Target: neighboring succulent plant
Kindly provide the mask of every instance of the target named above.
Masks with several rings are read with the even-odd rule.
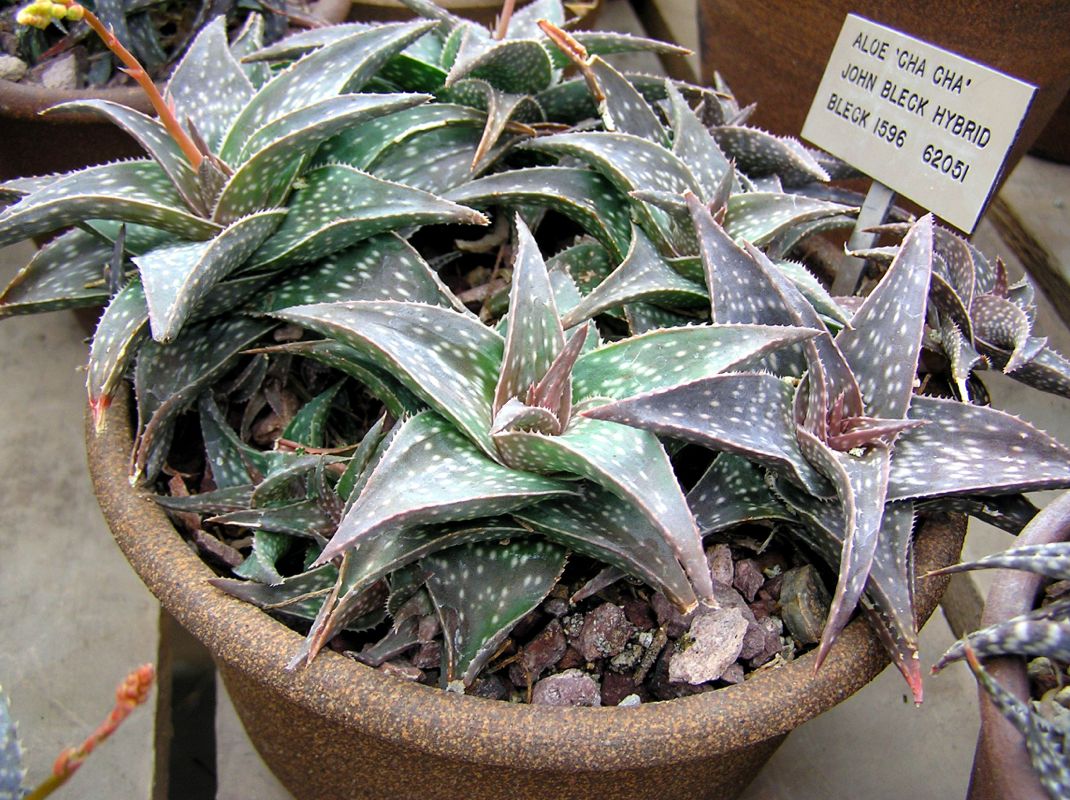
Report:
[[[252,3],[239,3],[234,0],[203,0],[193,3],[170,0],[96,0],[87,5],[101,21],[150,73],[154,74],[179,58],[197,33],[214,17],[223,17],[229,26],[239,26],[243,21],[264,28],[267,40],[272,42],[284,35],[290,22],[312,25],[323,23],[313,16],[290,15],[283,0],[256,0]],[[16,19],[20,25],[29,26],[18,30],[19,54],[31,64],[49,52],[61,51],[82,43],[92,51],[100,48],[89,25],[83,24],[80,6],[68,12],[69,3],[37,0],[21,8]],[[114,77],[116,62],[107,52],[102,58],[99,53],[89,59],[85,80],[89,86],[105,86]],[[49,28],[49,36],[44,31],[50,22],[68,23],[66,27]],[[167,35],[160,31],[167,27]]]
[[[1070,795],[1070,716],[1065,709],[1052,713],[1054,690],[1039,700],[1025,703],[998,684],[981,666],[980,659],[1006,656],[1045,657],[1063,671],[1070,662],[1070,599],[1064,591],[1060,597],[1029,612],[969,634],[951,647],[933,667],[934,673],[963,658],[996,707],[1022,735],[1040,783],[1054,800]],[[1005,551],[935,571],[934,575],[992,568],[1029,571],[1054,581],[1070,581],[1070,542],[1059,541],[1014,547]],[[1034,535],[1046,531],[1066,530],[1070,496],[1065,494],[1037,515],[1024,532]],[[1052,538],[1041,534],[1040,539]]]

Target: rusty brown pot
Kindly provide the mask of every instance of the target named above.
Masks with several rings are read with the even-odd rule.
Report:
[[[302,637],[259,610],[208,585],[213,572],[195,555],[147,493],[130,489],[127,477],[131,430],[126,402],[117,402],[108,410],[99,436],[87,425],[88,460],[98,500],[117,542],[140,577],[170,613],[208,648],[217,664],[236,708],[259,752],[275,774],[300,800],[358,798],[446,800],[491,798],[535,800],[650,798],[736,798],[791,730],[848,697],[877,675],[889,661],[876,636],[862,620],[853,621],[844,631],[820,672],[814,675],[814,653],[774,670],[763,671],[740,685],[695,696],[631,708],[556,708],[511,704],[445,692],[391,677],[328,650],[307,668],[289,673],[285,667],[301,645]],[[930,519],[917,539],[917,562],[921,570],[953,562],[959,552],[965,528],[963,517]],[[933,611],[946,584],[939,581],[919,582],[917,600],[922,620]]]
[[[1021,735],[1000,713],[990,701],[985,691],[979,687],[979,700],[981,723],[967,800],[1049,800],[1032,767]],[[1017,570],[998,570],[986,599],[981,625],[985,627],[1008,620],[1033,609],[1045,579],[1034,573]],[[1070,540],[1070,492],[1066,492],[1043,509],[1015,540],[1014,547]],[[994,679],[1020,700],[1028,703],[1030,690],[1024,659],[1008,657],[986,661],[985,668]]]
[[[758,103],[752,122],[783,135],[798,136],[846,14],[852,12],[925,40],[1038,86],[1036,97],[1008,159],[1005,175],[1038,137],[1070,87],[1070,4],[1062,0],[1023,0],[1015,3],[996,0],[960,0],[938,4],[921,0],[826,0],[820,3],[789,0],[767,0],[758,5],[747,0],[697,0],[703,77],[708,80],[717,69],[742,103]]]
[[[17,83],[0,78],[0,181],[22,176],[37,175],[69,171],[122,158],[143,157],[145,153],[136,142],[116,126],[89,112],[68,112],[41,116],[43,111],[60,103],[76,100],[103,99],[119,103],[147,114],[153,113],[149,101],[137,86],[107,89],[55,90],[38,85]],[[321,0],[312,4],[314,13],[331,22],[345,21],[350,7],[350,0]]]

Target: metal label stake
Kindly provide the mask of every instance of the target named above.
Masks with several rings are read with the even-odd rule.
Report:
[[[852,251],[871,248],[877,239],[877,235],[866,230],[880,225],[884,222],[896,196],[895,191],[882,183],[874,180],[865,198],[853,230],[847,244],[847,249]],[[831,288],[833,295],[852,295],[857,290],[865,264],[865,260],[844,253]]]

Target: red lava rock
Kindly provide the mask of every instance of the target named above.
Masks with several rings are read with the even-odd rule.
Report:
[[[706,556],[712,579],[719,582],[730,585],[733,581],[734,575],[734,569],[732,556],[730,548],[727,544],[719,543],[706,549]]]
[[[665,598],[663,594],[659,592],[653,595],[651,604],[656,615],[658,624],[665,627],[669,639],[678,639],[689,627],[694,616],[694,611],[687,614],[683,614]]]
[[[730,665],[721,676],[720,680],[730,684],[738,684],[744,682],[744,667],[737,662]]]
[[[779,601],[781,590],[783,583],[783,573],[768,579],[758,594],[759,600],[765,595],[774,600]]]
[[[657,700],[666,700],[703,693],[713,687],[695,686],[685,682],[677,683],[669,680],[669,666],[672,654],[672,648],[666,648],[658,659],[648,683],[649,690]]]
[[[692,684],[700,684],[720,678],[724,672],[739,656],[749,624],[738,609],[713,609],[705,608],[695,616],[688,631],[689,646],[674,653],[669,663],[669,677],[672,682],[686,682]]]
[[[732,585],[750,602],[754,600],[759,590],[765,582],[765,577],[758,565],[753,559],[742,559],[736,562]]]
[[[766,640],[766,630],[756,621],[754,622],[748,622],[738,657],[745,660],[754,658],[765,651],[767,645]]]
[[[413,666],[422,669],[436,669],[440,667],[441,661],[441,646],[439,642],[424,642],[418,649],[411,659]]]
[[[574,646],[583,628],[585,615],[579,613],[564,617],[560,621],[569,644]]]
[[[774,613],[778,605],[777,601],[768,597],[763,598],[764,590],[759,592],[758,599],[749,604],[749,608],[757,620],[770,616]]]
[[[437,615],[431,614],[421,618],[418,624],[417,631],[417,637],[421,643],[431,642],[438,634],[441,630],[441,626]]]
[[[566,638],[561,625],[557,619],[553,619],[536,637],[523,647],[520,661],[534,682],[543,672],[558,663],[568,648]]]
[[[574,647],[568,647],[562,657],[556,665],[559,670],[568,670],[583,666],[588,662]]]
[[[637,599],[631,599],[624,602],[623,607],[625,616],[630,623],[640,630],[645,631],[653,630],[656,627],[657,623],[649,602]]]
[[[601,706],[600,686],[593,678],[577,669],[571,669],[545,678],[535,684],[532,695],[532,703],[555,706]]]
[[[608,672],[603,675],[601,686],[601,701],[603,706],[616,706],[628,695],[639,693],[638,688],[630,676],[619,673]]]
[[[622,652],[633,631],[632,627],[626,618],[622,608],[611,603],[604,603],[587,613],[585,621],[575,644],[580,653],[590,662],[603,658],[611,658]]]
[[[758,622],[764,633],[765,644],[761,652],[751,657],[748,663],[753,668],[760,666],[770,660],[780,652],[783,646],[781,636],[784,626],[782,621],[776,617],[766,617]]]
[[[509,690],[507,684],[498,673],[493,673],[488,676],[482,677],[477,677],[473,683],[466,691],[467,694],[484,698],[498,700],[506,700],[509,696]]]

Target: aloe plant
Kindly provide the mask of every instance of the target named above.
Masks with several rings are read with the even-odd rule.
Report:
[[[0,243],[71,227],[42,249],[0,297],[0,316],[106,302],[90,352],[88,398],[98,422],[125,377],[133,381],[139,429],[132,461],[135,478],[172,492],[159,500],[215,563],[234,572],[215,584],[310,629],[292,663],[303,664],[339,633],[388,629],[375,653],[425,643],[428,618],[444,631],[443,685],[469,688],[513,628],[559,584],[570,552],[642,582],[684,612],[716,598],[702,536],[771,520],[840,572],[819,660],[860,602],[920,700],[910,547],[916,510],[937,502],[1019,524],[1033,512],[1019,492],[1070,484],[1070,451],[1010,415],[964,402],[969,370],[1004,348],[1012,372],[1038,360],[1044,347],[1016,322],[1005,339],[997,297],[1031,319],[1026,295],[926,218],[911,227],[899,249],[867,254],[891,266],[866,299],[835,298],[791,253],[806,236],[853,225],[855,207],[819,187],[844,165],[754,127],[723,84],[711,89],[619,72],[602,56],[626,49],[674,52],[673,46],[616,34],[566,32],[565,10],[554,0],[538,0],[486,30],[419,0],[408,1],[427,21],[314,29],[265,48],[255,25],[228,44],[221,20],[200,34],[155,103],[159,120],[106,103],[77,104],[115,122],[141,142],[150,158],[1,185]],[[960,400],[929,398],[914,391],[922,346],[943,348]],[[194,409],[204,450],[194,494],[174,466]],[[682,440],[721,452],[695,486],[681,484]],[[478,286],[479,315],[450,290],[484,269],[493,279]],[[493,224],[483,239],[455,242],[450,224]],[[150,93],[156,92],[128,52],[121,57]],[[114,52],[126,51],[100,26]]]

